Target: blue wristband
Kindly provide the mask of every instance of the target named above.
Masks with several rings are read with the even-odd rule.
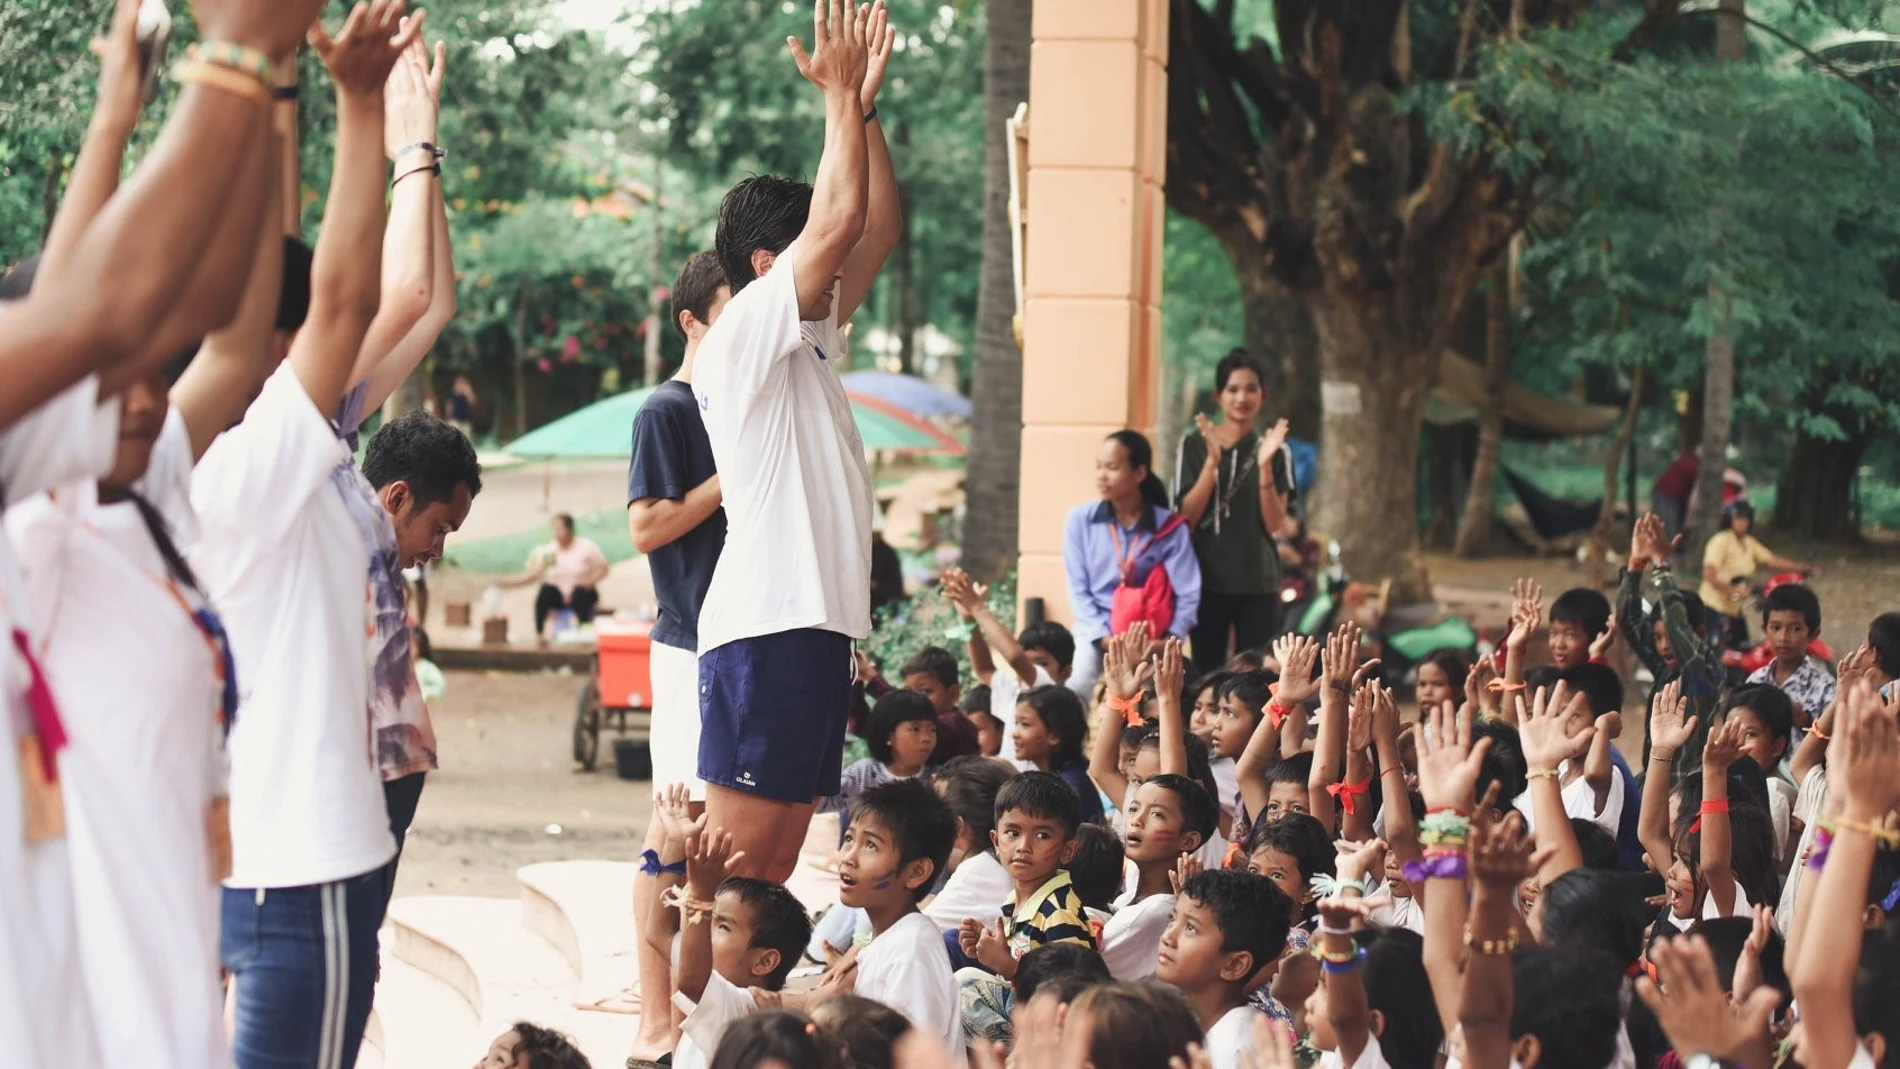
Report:
[[[684,875],[687,869],[684,861],[668,864],[662,864],[656,851],[649,849],[641,853],[641,871],[644,875],[657,877],[662,874]]]

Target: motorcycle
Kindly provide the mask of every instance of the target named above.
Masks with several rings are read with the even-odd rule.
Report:
[[[1351,582],[1342,564],[1339,543],[1335,540],[1327,544],[1326,562],[1310,601],[1299,614],[1292,631],[1318,639],[1348,618],[1363,626],[1372,656],[1380,657],[1382,674],[1386,680],[1405,680],[1417,663],[1439,649],[1455,649],[1469,658],[1475,653],[1479,637],[1470,622],[1459,616],[1442,613],[1435,604],[1394,608],[1389,607],[1390,581],[1380,584],[1376,591],[1368,584]]]

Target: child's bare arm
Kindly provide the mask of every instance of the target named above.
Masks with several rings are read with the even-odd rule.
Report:
[[[1720,917],[1733,915],[1736,897],[1727,777],[1729,768],[1741,755],[1743,744],[1741,723],[1732,717],[1708,735],[1703,754],[1703,799],[1700,812],[1700,875]]]
[[[1164,774],[1188,775],[1185,719],[1182,704],[1185,669],[1182,647],[1179,639],[1170,637],[1163,645],[1155,676],[1160,771]]]

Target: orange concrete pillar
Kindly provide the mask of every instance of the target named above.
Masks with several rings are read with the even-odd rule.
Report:
[[[1126,426],[1152,432],[1159,380],[1166,126],[1168,0],[1036,0],[1033,25],[1024,290],[1023,430],[1019,544],[1019,597],[1043,597],[1051,619],[1070,620],[1062,560],[1063,519],[1070,507],[1093,496],[1093,461],[1105,435]]]

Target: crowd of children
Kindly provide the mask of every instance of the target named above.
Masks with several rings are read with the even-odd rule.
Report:
[[[1569,590],[1545,606],[1534,583],[1514,589],[1511,630],[1494,656],[1438,651],[1413,667],[1418,718],[1407,716],[1353,624],[1319,640],[1290,635],[1218,672],[1195,677],[1178,638],[1153,643],[1140,623],[1106,642],[1092,716],[1062,687],[1075,651],[1067,632],[1046,622],[1009,635],[962,572],[945,574],[979,684],[962,693],[949,650],[922,650],[861,721],[871,754],[845,775],[839,902],[815,926],[783,886],[735,876],[730,835],[692,819],[681,788],[661,796],[663,899],[646,936],[676,959],[672,999],[685,1020],[674,1065],[830,1067],[1002,1065],[1024,1069],[1272,1066],[1276,1069],[1679,1069],[1883,1066],[1900,1010],[1900,936],[1885,925],[1900,896],[1900,740],[1890,682],[1900,673],[1900,613],[1881,617],[1833,670],[1808,652],[1822,622],[1812,590],[1784,586],[1761,607],[1776,659],[1744,681],[1715,656],[1698,596],[1676,585],[1659,525],[1642,520],[1616,604],[1594,590]],[[1640,777],[1618,752],[1626,680],[1612,664],[1619,641],[1654,680]],[[979,752],[933,760],[946,713],[975,727]],[[1541,635],[1550,663],[1525,663]]]

